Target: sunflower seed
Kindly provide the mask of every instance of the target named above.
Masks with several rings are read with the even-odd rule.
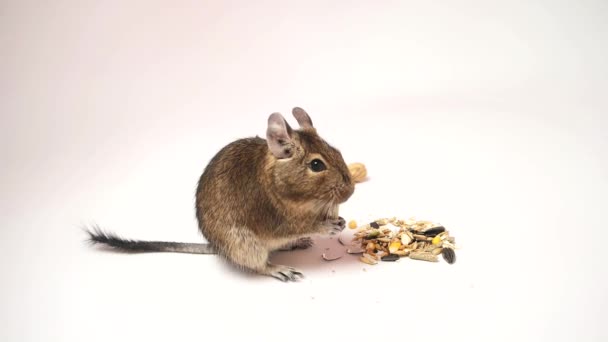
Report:
[[[391,254],[384,256],[380,259],[383,261],[396,261],[400,259],[400,256],[396,254]]]
[[[445,261],[450,264],[454,264],[456,260],[456,256],[454,250],[451,248],[443,248],[442,253],[442,255]]]
[[[426,230],[422,233],[426,236],[428,236],[433,237],[445,231],[445,227],[441,226],[437,226]]]

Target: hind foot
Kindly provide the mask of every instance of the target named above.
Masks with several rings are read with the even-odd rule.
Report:
[[[304,275],[298,270],[292,267],[280,265],[275,265],[269,263],[264,272],[263,273],[267,275],[271,276],[284,282],[291,281],[296,281],[299,279],[304,278]]]

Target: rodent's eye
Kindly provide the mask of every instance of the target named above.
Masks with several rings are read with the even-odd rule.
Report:
[[[326,165],[319,159],[315,159],[311,161],[309,166],[310,168],[313,172],[320,172],[326,170]]]

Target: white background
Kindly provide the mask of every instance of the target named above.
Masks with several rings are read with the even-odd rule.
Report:
[[[0,154],[0,341],[203,341],[239,338],[254,341],[286,340],[607,341],[608,308],[605,254],[608,178],[608,4],[604,1],[367,1],[215,1],[2,1],[0,8]],[[165,254],[118,255],[86,246],[80,225],[94,223],[132,238],[201,242],[194,216],[194,191],[200,172],[218,149],[237,138],[264,134],[268,114],[279,110],[295,125],[289,110],[300,105],[309,112],[320,134],[342,151],[347,162],[365,162],[371,177],[340,210],[345,219],[365,220],[388,216],[435,220],[448,227],[461,246],[456,265],[404,261],[367,266],[348,256],[332,263],[321,260],[320,253],[335,240],[321,239],[313,249],[278,255],[273,260],[301,268],[308,277],[300,283],[282,283],[271,278],[243,275],[212,256]]]

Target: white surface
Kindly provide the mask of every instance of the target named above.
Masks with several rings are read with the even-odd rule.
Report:
[[[607,341],[607,285],[604,253],[608,183],[607,10],[606,1],[536,2],[335,2],[307,1],[298,6],[279,1],[248,2],[148,1],[3,1],[1,12],[0,191],[0,341],[102,341],[219,340],[231,337],[257,341],[294,340],[581,341]],[[454,266],[409,261],[368,267],[348,257],[328,264],[319,257],[328,239],[311,250],[279,255],[276,260],[301,268],[308,277],[300,283],[283,284],[270,278],[240,275],[213,256],[156,254],[128,255],[101,252],[84,245],[80,224],[95,222],[126,237],[200,242],[193,213],[195,184],[206,163],[220,147],[239,137],[264,134],[267,115],[276,110],[287,116],[294,105],[307,109],[320,133],[341,150],[347,162],[365,162],[371,179],[360,186],[341,212],[346,219],[390,216],[427,218],[445,224],[463,247]]]

